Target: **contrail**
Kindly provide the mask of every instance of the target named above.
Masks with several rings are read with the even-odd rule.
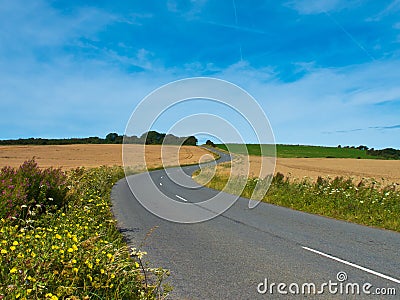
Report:
[[[238,21],[236,5],[235,0],[232,0],[234,13],[235,19],[235,24],[237,28],[238,26]],[[240,56],[240,60],[243,61],[243,59],[242,46],[240,41],[239,39],[239,44]]]
[[[353,35],[348,32],[340,23],[327,12],[326,11],[322,11],[343,31],[361,50],[363,50],[371,60],[376,61],[376,59],[361,43],[355,39]]]
[[[235,23],[237,27],[238,25],[237,10],[236,7],[235,0],[232,0],[234,12],[235,18]]]

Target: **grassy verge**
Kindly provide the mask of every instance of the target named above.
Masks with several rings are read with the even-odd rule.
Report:
[[[278,173],[272,180],[271,186],[262,201],[306,212],[362,224],[362,225],[373,226],[400,232],[400,191],[395,185],[381,186],[376,182],[372,181],[366,182],[361,182],[356,185],[351,180],[340,177],[329,179],[320,178],[315,182],[304,180],[300,182],[292,182],[282,174]],[[228,176],[219,174],[218,173],[205,185],[211,188],[250,198],[258,182],[263,181],[267,184],[268,180],[255,178],[249,179],[237,176],[228,184]],[[202,183],[201,173],[197,172],[198,177],[195,179],[200,183]],[[245,186],[243,191],[237,189],[241,184]]]
[[[381,158],[377,156],[368,155],[366,150],[362,150],[349,148],[325,147],[319,146],[291,145],[282,145],[278,144],[276,147],[276,153],[277,157],[286,158],[348,158],[373,159],[377,159]],[[247,144],[246,146],[249,155],[261,156],[261,148],[263,148],[263,154],[268,155],[271,151],[271,145]],[[228,144],[230,151],[234,153],[241,154],[246,154],[244,150],[242,145],[234,144]],[[228,149],[227,145],[221,144],[215,145],[224,150]]]
[[[0,195],[1,238],[0,243],[0,299],[153,299],[162,297],[166,291],[161,286],[163,277],[167,274],[167,270],[145,267],[141,259],[144,253],[136,249],[129,249],[115,225],[110,208],[110,192],[114,183],[124,176],[123,168],[119,167],[103,167],[85,170],[80,168],[66,174],[59,170],[50,169],[40,170],[32,160],[16,170],[9,168],[2,169],[0,173],[0,183],[2,191]]]

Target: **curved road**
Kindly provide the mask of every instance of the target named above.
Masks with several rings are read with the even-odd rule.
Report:
[[[194,224],[181,224],[164,220],[147,211],[137,200],[130,190],[128,182],[140,196],[157,205],[161,202],[161,197],[154,190],[155,185],[162,194],[181,202],[192,203],[198,208],[197,214],[212,211],[212,207],[203,208],[201,202],[221,193],[223,201],[235,201],[234,196],[203,187],[200,187],[179,172],[180,168],[166,169],[130,176],[119,181],[112,190],[113,211],[120,227],[132,247],[137,247],[145,240],[142,250],[148,252],[147,258],[152,266],[159,266],[171,270],[171,275],[167,281],[174,287],[169,299],[265,299],[269,298],[368,299],[400,299],[400,233],[376,229],[300,212],[264,203],[260,203],[255,209],[248,209],[248,199],[240,198],[224,213],[208,221]],[[191,174],[198,166],[182,167],[186,174]],[[317,292],[324,291],[319,295],[312,295],[314,283]],[[221,153],[221,160],[229,160],[229,156]],[[397,294],[390,296],[377,295],[382,293]],[[359,288],[359,295],[352,295]],[[152,228],[152,233],[145,237]]]

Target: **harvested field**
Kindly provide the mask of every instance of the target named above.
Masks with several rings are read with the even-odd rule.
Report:
[[[400,183],[400,160],[382,160],[339,158],[277,158],[276,164],[275,173],[279,172],[293,179],[300,180],[307,177],[314,181],[320,176],[333,178],[338,176],[342,176],[348,178],[353,178],[355,183],[363,179],[375,180],[384,184]],[[265,169],[260,175],[261,159],[266,167],[272,162],[268,157],[253,156],[249,156],[250,167],[249,172],[249,177],[264,177],[267,173]],[[232,169],[234,175],[246,175],[247,171],[246,164],[246,157],[239,155],[235,155],[235,157]],[[219,167],[218,172],[221,174],[230,172],[230,163],[226,163]]]
[[[0,167],[8,165],[17,167],[26,160],[34,157],[41,167],[61,167],[65,170],[81,166],[88,167],[94,167],[102,165],[122,165],[122,145],[103,144],[101,145],[65,145],[43,146],[0,146]],[[275,172],[280,172],[289,177],[300,179],[307,177],[315,180],[319,176],[327,176],[334,177],[338,176],[353,177],[356,181],[365,178],[371,178],[388,183],[400,183],[400,160],[345,159],[327,158],[278,158]],[[210,159],[209,152],[200,147],[186,146],[181,147],[178,160],[178,146],[164,146],[164,165],[169,166],[181,164],[188,164],[197,163],[202,157]],[[146,148],[146,160],[149,168],[156,168],[161,166],[161,146],[149,144]],[[138,170],[144,169],[143,150],[141,145],[128,145],[130,163]],[[256,156],[250,156],[250,175],[255,178],[259,173],[261,159],[268,160],[268,158]],[[235,173],[246,173],[245,158],[237,155],[236,163],[240,166],[235,169]],[[225,166],[219,167],[220,171],[225,172],[231,171]]]
[[[310,177],[315,180],[320,176],[324,176],[335,177],[339,176],[348,177],[352,177],[356,181],[363,179],[375,179],[376,181],[389,183],[396,183],[400,184],[400,160],[384,160],[362,159],[353,159],[317,158],[278,158],[276,171],[280,172],[291,177],[298,178]]]
[[[92,144],[88,145],[57,145],[35,146],[0,146],[0,167],[7,166],[17,167],[25,161],[34,157],[40,167],[60,167],[66,170],[78,167],[95,167],[103,165],[122,165],[122,145],[108,144]],[[196,163],[202,158],[206,158],[210,159],[209,152],[202,148],[191,146],[163,146],[164,165],[169,166],[181,164],[189,164]],[[161,151],[161,146],[157,145],[147,145],[145,153],[148,168],[156,168],[162,166]],[[128,157],[137,170],[144,169],[143,150],[143,145],[129,145],[126,149],[130,153]]]

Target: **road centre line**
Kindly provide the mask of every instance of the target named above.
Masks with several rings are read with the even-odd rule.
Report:
[[[178,195],[175,195],[176,197],[186,202],[188,201],[188,200]]]
[[[400,280],[392,277],[373,270],[361,266],[333,256],[311,248],[302,246],[303,249],[320,255],[339,262],[361,270],[366,272],[377,276],[391,281],[400,284]]]

